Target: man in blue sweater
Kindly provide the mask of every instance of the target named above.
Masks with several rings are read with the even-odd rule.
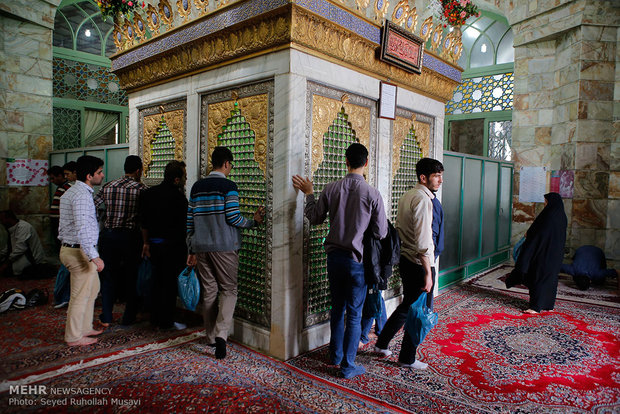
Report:
[[[249,228],[263,222],[265,212],[262,206],[255,212],[253,220],[244,219],[239,210],[239,195],[237,185],[227,178],[233,168],[233,154],[227,147],[215,147],[212,156],[213,170],[207,177],[196,182],[191,189],[187,218],[188,265],[197,267],[203,293],[203,318],[207,343],[216,347],[215,355],[218,360],[226,357],[226,340],[232,323],[237,297],[237,275],[239,260],[238,252],[241,246],[241,228]],[[216,300],[219,291],[219,309],[216,308]]]

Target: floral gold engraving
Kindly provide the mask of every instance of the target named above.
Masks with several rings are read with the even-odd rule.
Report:
[[[404,117],[396,116],[393,127],[393,137],[392,160],[393,164],[392,173],[392,181],[396,175],[398,169],[400,164],[400,155],[403,144],[410,130],[413,126],[413,122],[415,118],[414,114],[411,119],[406,118]]]
[[[237,103],[242,115],[250,125],[250,129],[255,132],[254,147],[254,158],[265,175],[266,170],[268,129],[268,94],[261,94],[237,99]],[[209,163],[208,168],[209,172],[212,168],[210,161],[213,150],[218,144],[217,139],[223,127],[226,123],[234,107],[235,100],[229,100],[208,105],[208,157]]]
[[[184,159],[183,150],[185,131],[184,114],[184,110],[174,110],[144,117],[143,153],[144,176],[148,177],[149,166],[152,160],[152,152],[151,143],[155,140],[159,127],[160,121],[163,117],[166,124],[175,141],[174,159],[181,161]]]
[[[327,132],[330,125],[336,117],[342,106],[342,102],[319,95],[314,94],[312,102],[312,133],[311,174],[313,175],[317,170],[324,157],[324,142],[323,144],[324,134]]]

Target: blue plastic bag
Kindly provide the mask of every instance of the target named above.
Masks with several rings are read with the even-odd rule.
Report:
[[[144,257],[140,264],[138,268],[138,274],[136,286],[136,290],[139,297],[146,298],[150,297],[152,289],[152,263],[148,257]]]
[[[54,304],[58,305],[69,302],[70,296],[70,273],[67,268],[63,265],[61,265],[58,271],[55,282],[54,293]]]
[[[186,309],[194,311],[199,300],[200,294],[200,284],[196,275],[193,267],[187,267],[178,277],[178,293]]]
[[[421,344],[428,333],[437,324],[438,318],[438,314],[427,307],[426,303],[427,297],[427,293],[423,292],[415,302],[410,306],[405,325],[405,332],[409,334],[414,346],[418,346]]]
[[[522,246],[525,241],[525,237],[522,237],[515,245],[513,251],[513,258],[515,263],[516,263],[521,250]]]

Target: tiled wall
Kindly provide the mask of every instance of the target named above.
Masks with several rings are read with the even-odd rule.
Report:
[[[43,1],[33,1],[25,5],[17,3],[9,3],[2,6],[7,11],[0,16],[0,56],[2,81],[0,81],[0,112],[0,209],[11,208],[21,217],[33,224],[40,234],[44,243],[48,243],[52,238],[43,232],[48,227],[48,187],[7,187],[6,159],[15,158],[47,159],[52,145],[52,40],[53,17],[55,6]]]
[[[515,193],[513,219],[513,240],[520,238],[543,207],[541,203],[518,203],[519,166],[546,166],[552,170],[575,170],[574,198],[564,200],[568,221],[566,258],[571,257],[576,248],[585,244],[593,244],[603,248],[612,266],[620,261],[619,192],[618,99],[618,71],[619,51],[617,47],[619,36],[617,28],[606,26],[614,12],[605,2],[589,1],[584,3],[569,2],[560,8],[550,9],[545,7],[545,2],[537,2],[542,14],[536,15],[535,10],[528,10],[530,18],[512,25],[517,34],[515,38],[515,96],[513,116],[513,144],[515,152]],[[547,36],[552,29],[557,35],[551,41]],[[571,10],[570,14],[562,16],[561,9]],[[582,23],[585,21],[604,25],[598,26]]]

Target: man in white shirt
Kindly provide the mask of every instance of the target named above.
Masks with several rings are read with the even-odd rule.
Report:
[[[410,306],[414,303],[423,292],[427,292],[427,306],[432,309],[433,290],[436,282],[436,272],[434,266],[436,262],[435,247],[439,239],[443,239],[442,235],[434,235],[433,228],[433,222],[438,220],[439,216],[434,214],[434,205],[435,193],[442,184],[444,167],[439,161],[429,158],[422,158],[416,165],[416,174],[418,178],[418,182],[415,187],[403,195],[399,201],[396,225],[401,242],[400,273],[403,289],[403,301],[392,314],[386,323],[380,334],[375,347],[375,351],[386,356],[392,355],[387,346],[396,333],[402,328],[405,323]],[[415,359],[416,348],[407,332],[405,332],[399,356],[399,365],[404,368],[427,369],[427,364]],[[441,228],[438,222],[435,228]]]
[[[102,160],[92,156],[85,155],[77,159],[77,181],[71,188],[66,191],[60,201],[60,213],[59,238],[62,244],[60,252],[60,260],[70,272],[71,294],[67,314],[67,322],[65,332],[65,340],[69,346],[81,346],[93,344],[98,340],[92,336],[99,335],[102,331],[94,330],[92,325],[95,300],[99,291],[100,285],[98,274],[104,267],[104,263],[99,256],[97,249],[99,230],[93,196],[93,186],[100,185],[104,177]]]
[[[46,262],[46,256],[38,235],[36,231],[31,224],[23,220],[19,220],[11,210],[0,211],[0,223],[4,226],[8,233],[8,245],[0,249],[0,275],[9,276],[21,276],[24,272],[28,273],[28,269],[36,265],[43,264]]]

